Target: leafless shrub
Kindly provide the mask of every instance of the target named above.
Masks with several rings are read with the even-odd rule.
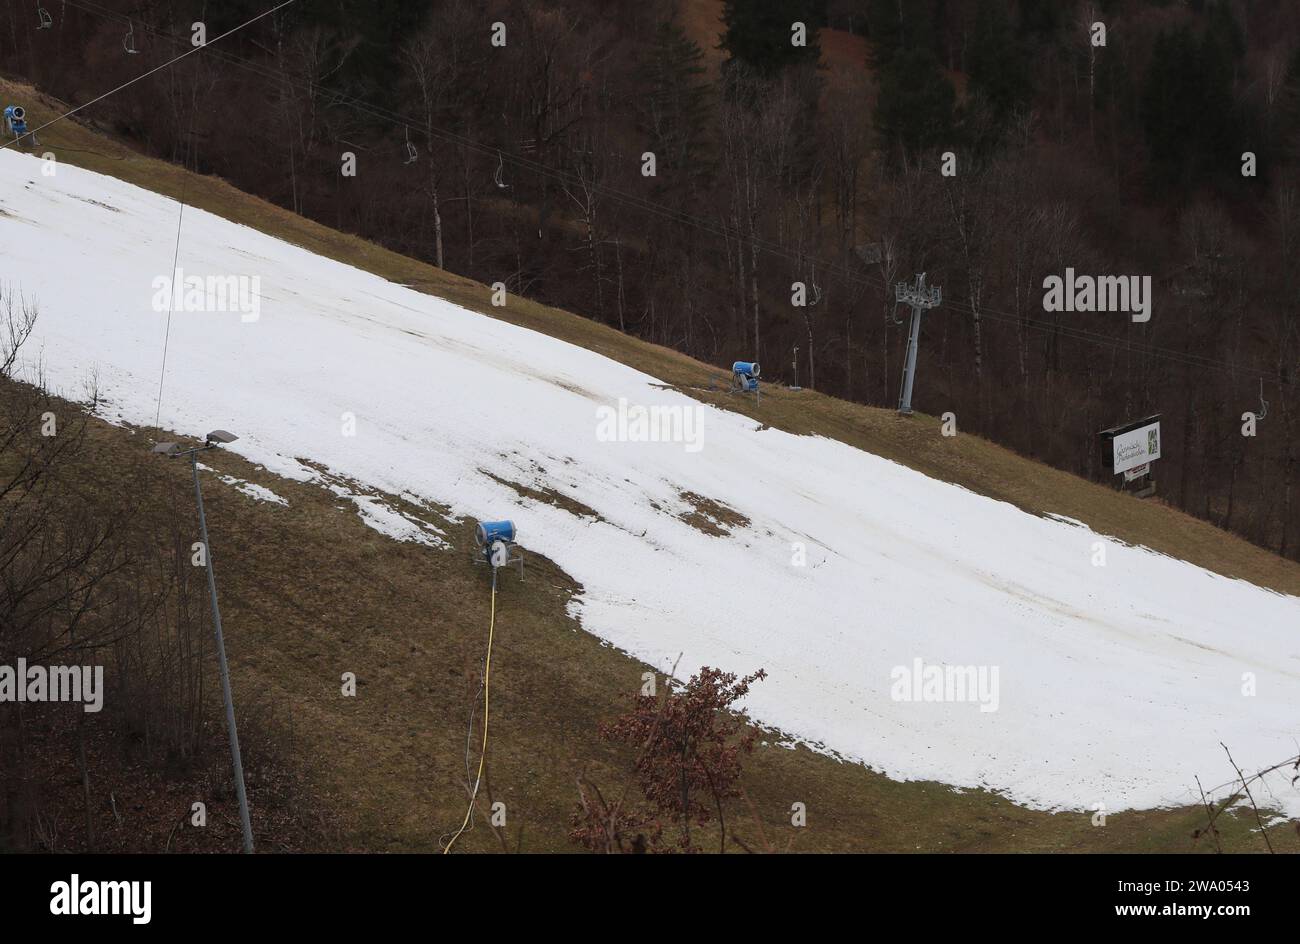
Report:
[[[1229,790],[1227,796],[1216,805],[1211,803],[1197,777],[1197,783],[1206,817],[1205,827],[1198,827],[1192,834],[1193,841],[1198,841],[1207,836],[1213,839],[1217,852],[1223,852],[1218,821],[1224,813],[1238,804],[1244,796],[1252,810],[1260,836],[1267,852],[1275,852],[1268,830],[1255,798],[1253,788],[1262,785],[1269,774],[1288,769],[1292,772],[1290,784],[1294,787],[1300,780],[1300,756],[1294,756],[1251,774],[1246,774],[1233,758],[1227,745],[1221,744],[1236,775],[1233,780],[1212,791],[1223,789]],[[1300,833],[1300,823],[1295,826]]]
[[[584,776],[578,780],[579,804],[573,815],[571,839],[589,849],[602,852],[701,851],[692,839],[691,828],[708,825],[716,815],[720,852],[725,852],[727,833],[724,802],[741,795],[738,786],[743,756],[752,752],[757,733],[745,730],[745,719],[733,709],[754,682],[766,677],[762,669],[744,678],[705,666],[683,686],[666,686],[663,696],[637,695],[630,711],[600,728],[601,735],[608,740],[640,745],[632,775],[640,794],[640,803],[629,803],[627,787],[615,801],[607,800],[597,785]],[[664,844],[664,819],[677,825],[679,833],[676,843]]]
[[[35,327],[38,311],[36,304],[28,301],[11,286],[0,283],[0,378],[10,378],[20,350],[29,339]]]

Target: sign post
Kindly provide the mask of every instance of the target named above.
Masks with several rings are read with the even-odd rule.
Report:
[[[1099,435],[1102,446],[1102,464],[1105,469],[1116,475],[1122,474],[1126,483],[1149,477],[1152,463],[1160,458],[1162,446],[1160,413],[1134,422],[1102,431]],[[1147,497],[1155,492],[1155,482],[1148,479],[1147,484],[1135,493],[1140,497]]]

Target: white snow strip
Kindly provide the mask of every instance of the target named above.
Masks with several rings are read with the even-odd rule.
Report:
[[[259,501],[288,506],[288,501],[267,488],[258,484],[245,481],[234,483],[237,490]]]
[[[757,721],[898,777],[996,789],[1032,807],[1109,810],[1200,802],[1194,776],[1210,787],[1233,777],[1219,741],[1250,771],[1296,754],[1300,724],[1300,601],[1096,534],[1080,524],[1037,517],[829,439],[790,435],[654,386],[655,378],[575,346],[462,309],[189,207],[185,209],[179,261],[186,274],[260,276],[261,316],[250,323],[235,313],[174,313],[161,424],[190,437],[221,426],[242,436],[230,449],[271,470],[310,479],[298,456],[378,492],[424,497],[460,516],[515,519],[522,544],[553,559],[586,588],[573,607],[588,631],[665,670],[679,658],[681,676],[708,664],[737,672],[767,669],[746,705]],[[172,200],[64,164],[48,179],[32,157],[0,151],[0,276],[40,302],[40,317],[25,363],[42,359],[51,388],[71,391],[95,369],[117,419],[152,424],[166,315],[154,309],[152,281],[170,268],[178,207]],[[683,442],[609,442],[598,435],[598,407],[618,408],[620,397],[635,407],[699,410],[702,449]],[[751,522],[723,536],[706,535],[679,518],[684,491],[718,500]],[[982,701],[924,701],[930,675],[963,667],[987,684]],[[594,509],[600,520],[524,498],[479,470],[528,487],[552,490]],[[1283,812],[1300,815],[1300,796],[1283,773],[1255,793]],[[367,501],[369,523],[415,539],[415,531]],[[922,700],[898,700],[915,669]],[[1093,566],[1096,542],[1105,546],[1105,566]]]
[[[288,501],[264,486],[241,479],[232,475],[221,473],[202,463],[198,463],[198,467],[202,470],[212,472],[225,484],[232,486],[238,491],[258,501],[288,506]]]
[[[376,496],[352,491],[333,482],[328,482],[327,487],[337,495],[350,501],[356,506],[359,515],[365,525],[382,534],[399,541],[408,541],[439,548],[451,548],[450,543],[443,539],[441,530],[430,523],[407,515],[393,508]]]

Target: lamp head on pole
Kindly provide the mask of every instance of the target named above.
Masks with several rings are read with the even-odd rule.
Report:
[[[152,452],[170,457],[194,454],[201,451],[237,441],[239,437],[225,430],[218,429],[210,432],[206,435],[204,445],[188,449],[176,442],[160,442],[153,447]]]

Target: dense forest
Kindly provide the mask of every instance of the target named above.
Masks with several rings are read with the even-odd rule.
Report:
[[[642,0],[299,0],[81,113],[83,119],[324,223],[724,366],[736,359],[763,361],[767,377],[874,405],[896,406],[907,327],[894,285],[924,271],[944,303],[925,317],[915,403],[925,413],[955,412],[960,428],[1099,481],[1114,482],[1102,468],[1099,430],[1154,413],[1164,414],[1164,457],[1154,471],[1162,498],[1293,558],[1300,557],[1300,506],[1296,501],[1300,307],[1295,293],[1300,247],[1300,16],[1287,0]],[[274,5],[270,0],[0,0],[0,70],[75,105],[192,49],[196,22],[210,41]],[[1044,278],[1071,270],[1098,276],[1149,276],[1151,320],[1136,323],[1126,313],[1045,311]]]

